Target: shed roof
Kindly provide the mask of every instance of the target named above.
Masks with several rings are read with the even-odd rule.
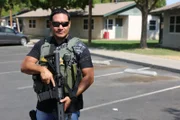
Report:
[[[129,1],[131,2],[123,2],[111,3],[107,3],[95,4],[93,8],[92,9],[92,16],[108,16],[112,14],[114,14],[118,12],[120,12],[124,10],[135,6],[135,2]],[[50,9],[48,10],[44,10],[40,8],[39,9],[28,12],[17,16],[18,17],[42,17],[49,16],[51,14],[51,10]],[[80,15],[85,16],[89,14],[89,8],[88,6],[84,9],[86,10],[78,9],[71,9],[67,11],[71,13],[69,14],[76,15]]]
[[[178,2],[176,3],[162,7],[151,11],[151,13],[160,13],[171,10],[180,9],[180,2]]]

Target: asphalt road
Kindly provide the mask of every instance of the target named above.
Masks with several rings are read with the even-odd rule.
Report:
[[[180,95],[179,97],[180,89],[180,75],[175,73],[170,72],[161,70],[153,69],[147,66],[143,66],[135,65],[123,62],[92,56],[95,68],[95,81],[91,87],[84,93],[84,108],[81,112],[80,120],[180,120]],[[1,80],[0,89],[0,120],[30,120],[28,113],[31,109],[35,109],[36,103],[36,94],[33,92],[31,76],[20,73],[20,65],[22,60],[30,49],[30,48],[19,46],[0,46],[0,82]],[[127,73],[126,69],[133,71]],[[153,73],[152,75],[143,73],[149,73]],[[155,72],[158,75],[153,76]]]

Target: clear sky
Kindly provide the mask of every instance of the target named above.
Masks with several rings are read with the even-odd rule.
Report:
[[[167,5],[172,4],[178,2],[180,2],[180,0],[166,0],[166,3]]]

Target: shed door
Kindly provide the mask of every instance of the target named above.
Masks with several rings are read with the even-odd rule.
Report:
[[[123,19],[121,18],[116,18],[115,25],[115,38],[123,38]]]

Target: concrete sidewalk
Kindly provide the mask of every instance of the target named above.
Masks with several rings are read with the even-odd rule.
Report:
[[[174,60],[165,58],[155,57],[147,55],[142,55],[130,53],[118,51],[116,51],[97,49],[90,48],[90,51],[92,55],[100,56],[102,57],[106,57],[110,59],[114,59],[123,61],[135,64],[147,66],[160,69],[165,70],[166,70],[179,73],[180,71],[180,61],[178,60]]]

